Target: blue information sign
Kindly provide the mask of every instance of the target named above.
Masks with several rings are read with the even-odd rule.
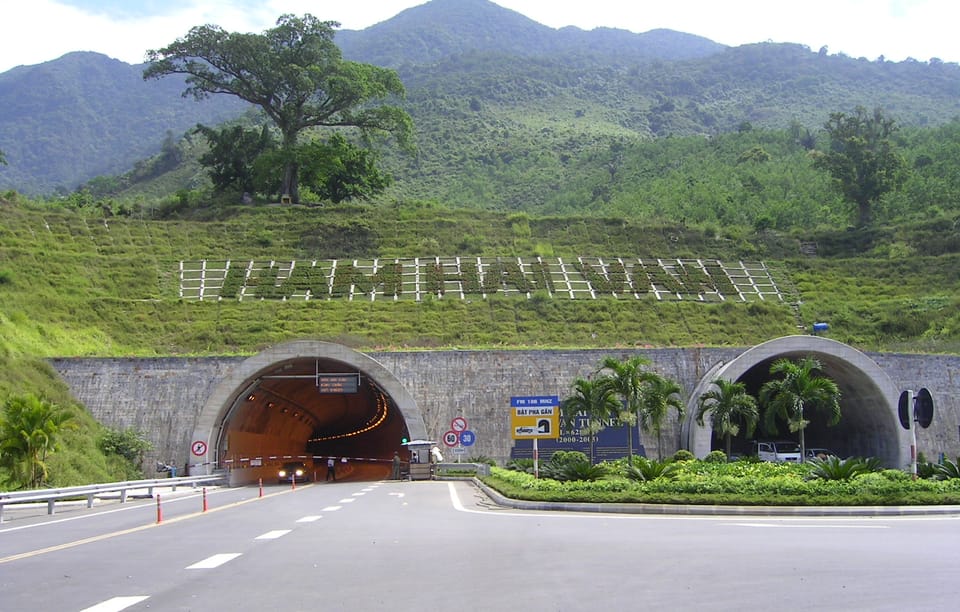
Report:
[[[607,423],[605,428],[593,436],[592,445],[585,417],[578,416],[573,428],[561,431],[557,439],[541,439],[538,444],[539,458],[546,461],[558,450],[583,452],[589,459],[592,451],[594,461],[611,460],[627,456],[628,450],[627,431],[623,426]],[[518,439],[511,450],[510,459],[533,458],[532,440]],[[638,430],[635,426],[629,429],[634,455],[646,456],[645,449],[640,438]]]
[[[474,432],[470,430],[463,430],[459,435],[460,444],[464,446],[472,446],[476,440],[476,436]]]
[[[549,406],[559,406],[559,397],[555,395],[551,396],[523,396],[511,397],[511,407],[526,407]]]

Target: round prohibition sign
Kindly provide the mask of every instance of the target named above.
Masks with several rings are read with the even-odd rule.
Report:
[[[195,456],[202,456],[206,454],[207,450],[207,446],[205,442],[201,440],[199,440],[192,443],[192,451]]]
[[[446,432],[443,437],[443,441],[446,446],[451,447],[457,446],[459,443],[459,434],[456,432],[451,430]]]
[[[465,418],[461,417],[455,417],[451,422],[451,429],[458,433],[467,430],[467,422]]]

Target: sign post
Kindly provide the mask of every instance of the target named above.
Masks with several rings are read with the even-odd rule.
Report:
[[[932,423],[934,409],[932,396],[928,389],[922,388],[915,392],[911,389],[904,390],[899,397],[898,408],[898,414],[901,425],[911,432],[910,463],[911,476],[914,480],[918,478],[917,451],[917,435],[916,430],[918,426],[926,428]]]
[[[559,436],[559,396],[525,396],[511,397],[511,430],[513,439],[532,439],[535,478],[539,478],[538,440],[542,438],[555,439]]]

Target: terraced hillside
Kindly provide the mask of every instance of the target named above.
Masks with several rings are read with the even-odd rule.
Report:
[[[0,306],[6,350],[31,356],[245,354],[282,341],[306,337],[336,341],[361,349],[476,347],[744,346],[809,329],[814,321],[829,321],[831,337],[868,349],[948,350],[957,343],[957,257],[952,255],[878,260],[802,255],[799,239],[766,233],[752,236],[717,236],[684,227],[638,227],[625,220],[540,218],[437,209],[251,207],[238,209],[215,221],[163,221],[131,217],[103,217],[66,210],[7,204],[0,208]],[[369,280],[372,260],[424,261],[441,274],[419,294],[410,288],[388,300],[363,291],[310,296],[281,290],[291,275],[291,261],[328,269],[332,262]],[[450,266],[459,259],[478,262],[488,276],[491,262],[570,261],[569,274],[582,289],[565,292],[543,286],[520,293],[503,264],[501,291],[466,292],[467,277]],[[771,290],[733,297],[701,283],[699,291],[675,290],[692,284],[690,272],[720,277],[719,269],[701,265],[705,261],[731,267],[762,266]],[[220,296],[228,260],[273,271],[268,292],[254,282],[248,292]],[[208,263],[212,272],[206,299],[202,300],[183,269]],[[646,276],[650,288],[636,290],[644,262],[664,276]],[[627,292],[583,291],[612,282],[627,282]],[[599,262],[630,261],[621,280],[615,268]]]

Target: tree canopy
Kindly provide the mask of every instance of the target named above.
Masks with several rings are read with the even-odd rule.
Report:
[[[742,424],[746,438],[752,436],[759,419],[759,412],[756,399],[748,393],[744,382],[735,382],[720,378],[712,381],[713,388],[699,396],[696,422],[703,427],[705,414],[709,413],[714,435],[724,440],[726,454],[729,459],[731,454],[732,438],[740,433]]]
[[[816,358],[806,356],[795,362],[788,359],[778,359],[771,365],[770,374],[773,378],[762,385],[759,396],[761,402],[766,408],[764,415],[764,426],[768,433],[777,433],[776,418],[785,419],[791,432],[799,432],[799,441],[801,449],[801,457],[805,456],[805,440],[804,431],[809,422],[804,409],[811,407],[818,411],[827,412],[827,425],[836,425],[842,416],[839,402],[840,392],[836,383],[831,379],[818,374],[823,368]]]
[[[8,397],[0,411],[0,465],[6,472],[7,485],[17,487],[40,488],[48,477],[48,456],[58,448],[59,435],[64,428],[70,426],[73,415],[50,402],[31,393]]]
[[[216,191],[221,192],[230,189],[251,193],[256,190],[254,175],[254,164],[258,157],[265,152],[274,149],[275,145],[266,126],[258,130],[249,130],[240,125],[227,126],[217,129],[198,124],[194,131],[204,136],[209,144],[209,150],[199,157],[200,164],[206,168]]]
[[[564,430],[569,431],[576,427],[581,417],[586,419],[586,424],[581,429],[586,432],[590,440],[590,463],[595,462],[595,436],[604,429],[603,420],[616,417],[621,407],[621,403],[616,399],[614,390],[608,377],[600,377],[594,380],[579,378],[575,380],[572,386],[572,394],[564,399],[560,404],[560,415]]]
[[[871,115],[864,107],[857,107],[853,115],[832,112],[825,128],[830,138],[830,150],[814,156],[814,166],[827,171],[833,179],[834,186],[847,202],[857,206],[858,226],[863,227],[871,223],[875,206],[885,194],[900,187],[905,179],[904,171],[905,161],[896,151],[890,138],[898,128],[894,119],[885,116],[881,108],[876,108]]]
[[[381,134],[391,134],[404,147],[410,147],[413,129],[411,117],[402,108],[381,102],[406,95],[404,87],[395,71],[371,65],[343,60],[340,50],[333,40],[337,22],[320,20],[309,14],[299,17],[285,13],[278,19],[276,27],[259,34],[228,32],[215,25],[196,26],[184,37],[161,49],[148,51],[149,66],[143,71],[144,80],[175,74],[187,75],[184,95],[202,99],[213,94],[230,94],[260,107],[281,132],[281,148],[289,154],[285,161],[281,190],[295,202],[299,201],[298,178],[299,169],[294,152],[301,132],[312,127],[357,127],[365,139]]]
[[[641,427],[645,430],[653,429],[657,436],[657,446],[658,460],[662,459],[662,441],[661,437],[662,425],[670,408],[676,409],[678,416],[678,420],[682,420],[685,411],[683,402],[681,397],[682,389],[677,382],[649,371],[643,378],[639,414]]]
[[[623,404],[617,416],[617,420],[625,426],[627,432],[628,454],[628,462],[632,465],[633,454],[631,428],[637,421],[638,415],[642,409],[643,385],[648,378],[648,373],[643,368],[651,362],[640,356],[635,356],[622,361],[609,356],[601,361],[601,371],[605,371],[610,385],[616,394],[620,396]]]

